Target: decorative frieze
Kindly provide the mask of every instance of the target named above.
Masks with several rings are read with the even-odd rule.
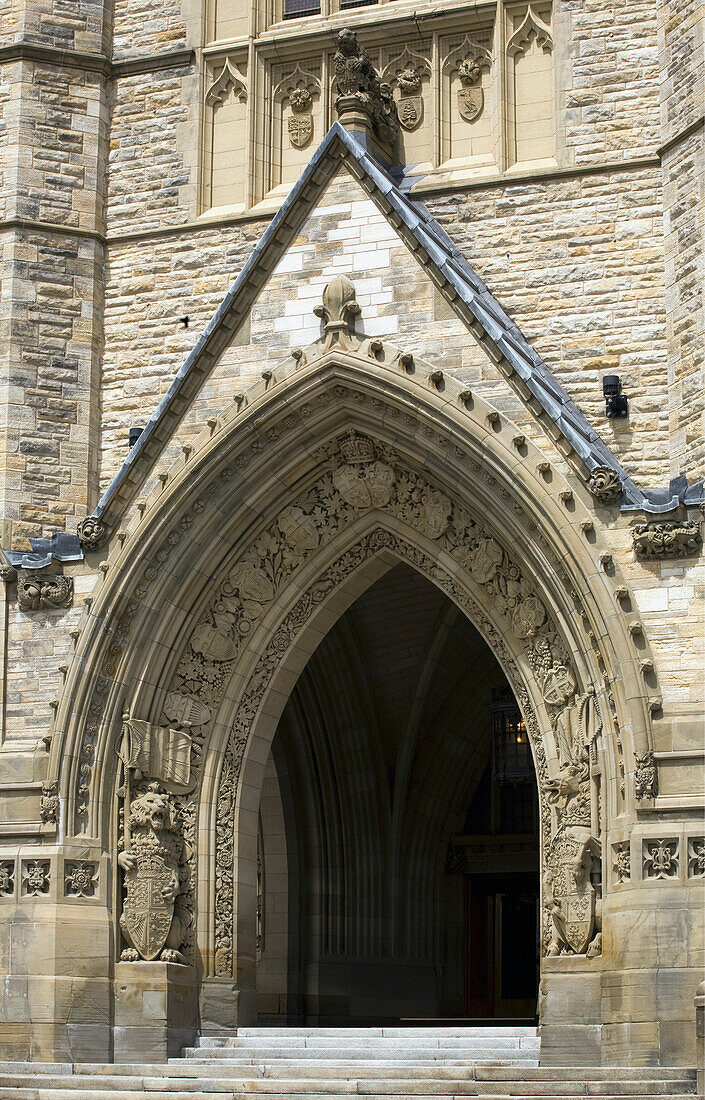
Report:
[[[633,547],[638,560],[646,561],[673,558],[682,558],[699,555],[702,545],[702,535],[699,523],[689,520],[668,522],[650,522],[634,526],[632,530]]]

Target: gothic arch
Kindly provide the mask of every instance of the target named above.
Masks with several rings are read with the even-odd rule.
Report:
[[[246,740],[259,707],[242,721],[242,703],[260,661],[306,594],[365,538],[383,540],[377,550],[405,557],[447,591],[480,628],[512,681],[536,746],[542,745],[554,809],[543,807],[554,833],[576,793],[583,799],[600,774],[604,823],[635,813],[626,779],[633,753],[651,748],[650,711],[659,701],[644,686],[652,667],[641,626],[629,613],[628,592],[601,541],[591,499],[577,476],[568,482],[505,417],[452,379],[375,341],[352,352],[334,346],[310,362],[302,352],[291,367],[263,371],[263,381],[236,401],[223,421],[212,421],[197,442],[134,510],[131,526],[115,538],[103,576],[91,600],[58,712],[52,763],[68,762],[60,776],[67,834],[101,850],[116,844],[116,746],[122,713],[158,726],[169,693],[189,694],[199,676],[185,665],[210,666],[208,719],[189,725],[197,787],[182,805],[186,831],[200,854],[189,888],[198,911],[198,936],[204,972],[232,969],[232,948],[216,944],[217,900],[211,893],[217,833],[216,807],[223,798],[222,768],[240,721],[244,775],[261,766],[265,741]],[[584,723],[591,707],[599,714],[600,746],[589,736],[589,785],[570,794],[569,741],[577,724]],[[270,716],[267,737],[310,646],[297,642],[293,664],[282,663],[263,710]],[[243,814],[257,815],[242,793],[257,786],[248,782],[236,792],[239,831],[246,837]],[[581,827],[588,828],[591,810],[582,805]],[[257,566],[270,556],[269,573]]]

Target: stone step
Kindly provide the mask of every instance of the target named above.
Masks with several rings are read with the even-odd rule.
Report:
[[[416,1038],[370,1037],[341,1037],[314,1035],[290,1036],[233,1036],[226,1039],[199,1042],[196,1048],[207,1053],[216,1050],[270,1047],[274,1049],[291,1049],[310,1048],[329,1049],[343,1046],[350,1049],[396,1049],[401,1050],[422,1048],[470,1048],[478,1046],[499,1050],[523,1048],[538,1048],[541,1040],[536,1036],[488,1037],[470,1034],[457,1037],[446,1037],[420,1036]]]
[[[676,1089],[686,1095],[692,1088],[692,1079],[650,1080],[604,1080],[600,1081],[572,1080],[567,1076],[561,1080],[548,1081],[528,1080],[484,1082],[472,1079],[382,1080],[362,1081],[358,1079],[326,1081],[325,1092],[327,1096],[372,1095],[396,1096],[401,1092],[408,1096],[435,1097],[451,1094],[456,1096],[501,1095],[548,1098],[556,1095],[595,1096],[658,1097],[672,1093]],[[36,1075],[1,1075],[0,1080],[0,1096],[8,1089],[66,1091],[74,1097],[79,1093],[91,1092],[101,1095],[115,1091],[153,1094],[157,1092],[220,1095],[231,1095],[234,1083],[227,1079],[166,1079],[161,1076],[88,1076],[46,1075],[37,1080]],[[313,1079],[277,1080],[255,1077],[237,1082],[236,1091],[264,1096],[284,1093],[290,1096],[305,1096],[321,1091],[319,1081]]]
[[[423,1036],[438,1037],[461,1038],[469,1034],[489,1038],[538,1037],[538,1028],[533,1026],[459,1026],[439,1027],[434,1026],[422,1027],[318,1027],[297,1026],[287,1027],[239,1027],[236,1032],[237,1037],[272,1036],[289,1037],[293,1036],[350,1037],[381,1037],[399,1039],[411,1038],[415,1039]],[[199,1042],[204,1045],[225,1041],[233,1036],[228,1035],[218,1036],[203,1036]]]
[[[0,1087],[0,1100],[55,1100],[56,1090],[35,1086],[26,1088]],[[529,1095],[521,1092],[489,1092],[481,1088],[472,1093],[448,1091],[432,1093],[434,1100],[457,1100],[471,1094],[481,1100],[515,1100],[519,1096]],[[203,1096],[205,1100],[213,1093],[206,1092],[196,1093],[192,1092],[146,1090],[130,1093],[131,1098],[142,1097],[149,1100],[194,1100],[194,1096]],[[593,1090],[591,1086],[584,1085],[585,1091],[579,1093],[562,1091],[543,1095],[553,1100],[575,1100],[576,1095],[599,1097],[621,1097],[638,1094],[613,1093]],[[104,1100],[119,1100],[125,1093],[119,1090],[102,1090],[99,1094],[89,1090],[78,1090],[71,1093],[72,1100],[94,1100],[97,1094]],[[405,1086],[400,1088],[398,1092],[377,1093],[369,1090],[358,1091],[357,1095],[364,1095],[369,1100],[389,1100],[390,1096],[406,1097],[410,1095]],[[230,1100],[249,1100],[254,1093],[239,1088],[221,1095],[227,1095]],[[290,1100],[292,1093],[280,1091],[267,1093],[267,1100]],[[327,1100],[331,1095],[329,1091],[307,1092],[307,1100]],[[687,1094],[682,1091],[658,1093],[659,1100],[675,1100]],[[643,1093],[638,1095],[657,1095]]]
[[[334,1047],[328,1048],[316,1047],[288,1049],[271,1047],[251,1048],[230,1048],[209,1050],[207,1057],[201,1048],[184,1048],[183,1054],[188,1060],[213,1061],[237,1061],[242,1058],[264,1062],[279,1058],[312,1059],[322,1061],[328,1058],[336,1060],[384,1060],[384,1055],[378,1048],[356,1047]],[[434,1061],[457,1060],[469,1062],[476,1060],[492,1061],[505,1060],[511,1062],[538,1061],[538,1048],[516,1048],[511,1050],[491,1048],[471,1047],[467,1045],[459,1047],[415,1047],[402,1051],[393,1048],[389,1053],[395,1053],[398,1060],[415,1061],[419,1060]]]
[[[107,1064],[76,1064],[73,1068],[74,1075],[110,1077],[119,1076],[187,1078],[210,1077],[229,1079],[254,1076],[273,1079],[310,1078],[324,1075],[333,1079],[424,1079],[496,1081],[555,1081],[572,1080],[581,1081],[623,1080],[627,1081],[676,1080],[695,1081],[696,1070],[686,1068],[618,1067],[514,1067],[505,1065],[429,1064],[408,1066],[404,1063],[354,1062],[329,1063],[319,1066],[304,1062],[297,1067],[292,1062],[238,1065],[202,1064],[175,1059],[166,1064],[148,1065],[140,1063],[123,1065]],[[36,1063],[0,1063],[0,1073],[20,1073],[36,1076]],[[71,1073],[71,1065],[64,1068]],[[55,1073],[52,1066],[48,1072]]]

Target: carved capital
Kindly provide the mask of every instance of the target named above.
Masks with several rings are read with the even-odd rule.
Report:
[[[20,609],[24,611],[49,610],[70,606],[73,596],[73,579],[59,574],[46,574],[32,570],[21,570],[18,579],[18,601]]]

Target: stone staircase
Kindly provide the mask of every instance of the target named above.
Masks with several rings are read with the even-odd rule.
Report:
[[[639,1097],[666,1100],[696,1094],[695,1070],[673,1068],[548,1068],[539,1066],[540,1039],[535,1027],[265,1028],[240,1028],[236,1036],[201,1038],[199,1044],[165,1064],[130,1064],[0,1063],[0,1100],[118,1100],[126,1094],[158,1100],[181,1100],[217,1096],[235,1100],[256,1095],[266,1100],[323,1100],[339,1096],[363,1096],[370,1100],[425,1097],[442,1100],[472,1096],[496,1100],[511,1098]]]

